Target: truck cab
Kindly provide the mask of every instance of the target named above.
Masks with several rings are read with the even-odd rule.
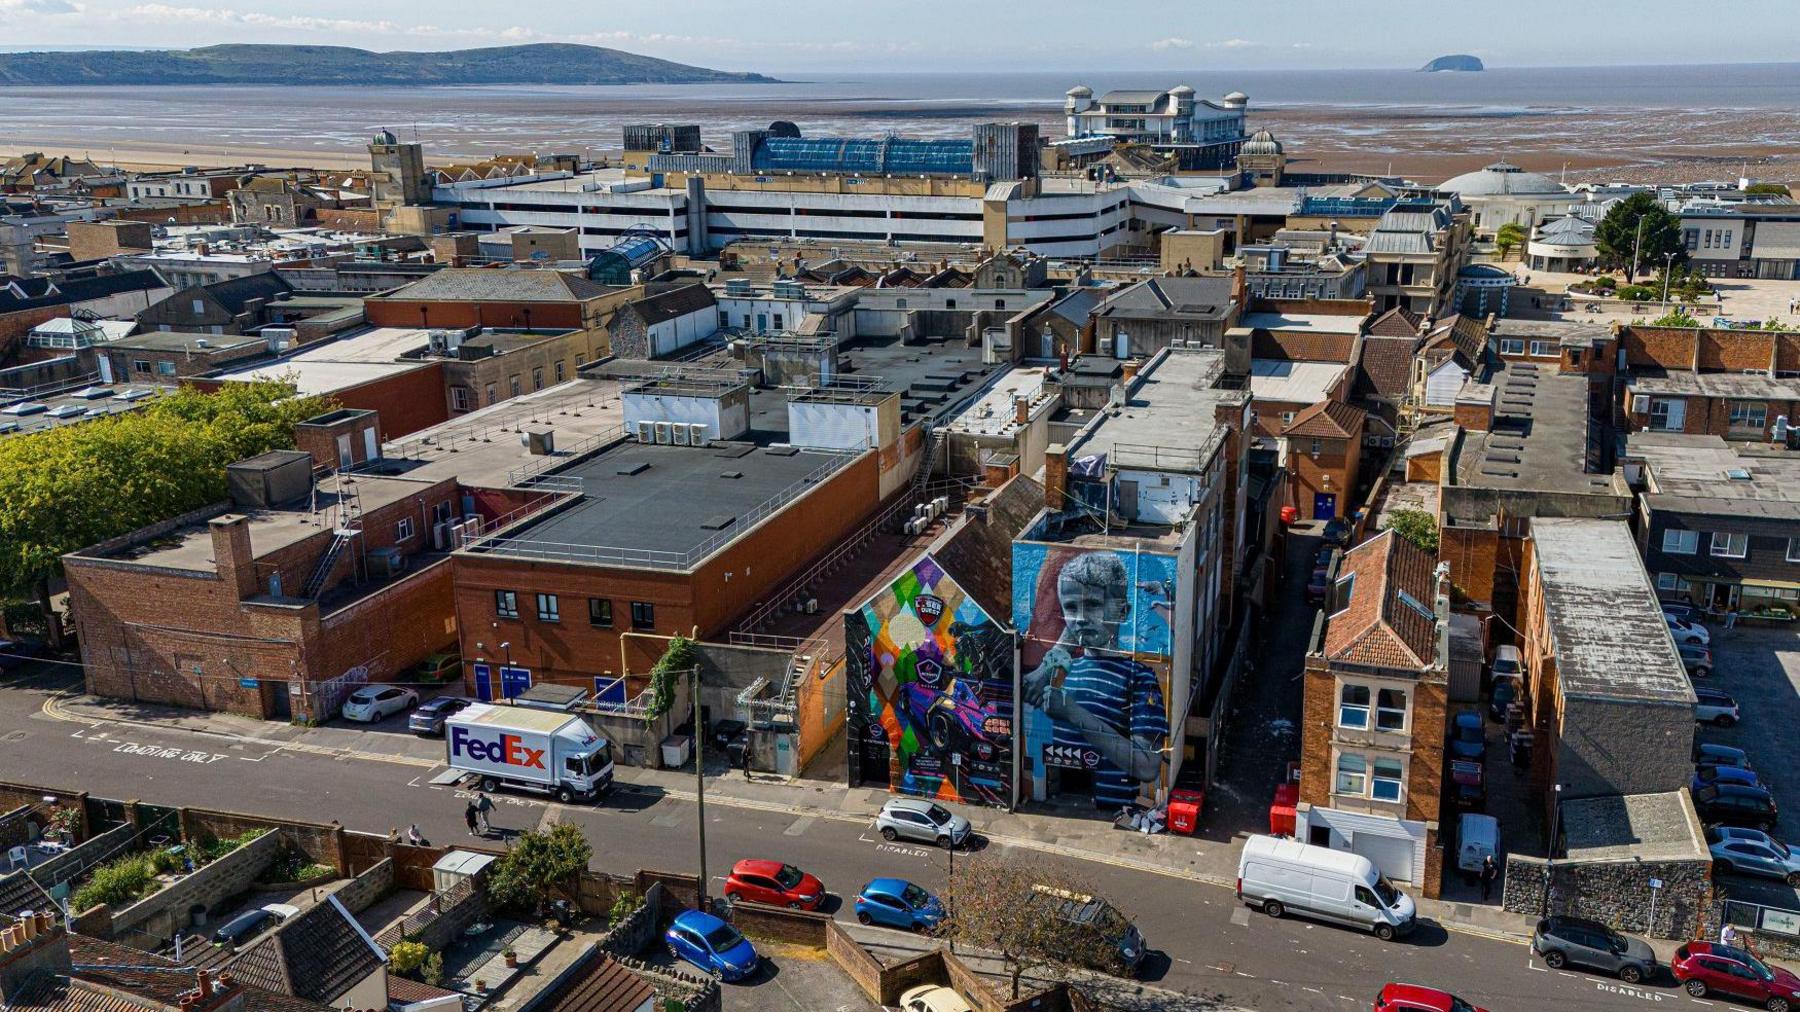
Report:
[[[478,776],[482,790],[493,791],[503,786],[553,796],[560,802],[589,801],[605,793],[612,785],[614,766],[611,746],[578,714],[514,705],[477,703],[446,719],[447,763],[454,770]]]

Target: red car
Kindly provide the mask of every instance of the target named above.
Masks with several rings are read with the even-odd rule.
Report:
[[[1692,998],[1703,998],[1710,995],[1742,999],[1758,1004],[1772,1012],[1788,1012],[1793,1008],[1800,1008],[1800,977],[1787,970],[1767,966],[1746,950],[1702,941],[1693,941],[1678,947],[1670,968]]]
[[[1444,991],[1415,984],[1387,983],[1376,998],[1372,1007],[1372,1012],[1486,1012]]]
[[[724,894],[733,901],[745,900],[797,909],[817,909],[824,897],[825,889],[817,878],[794,867],[777,861],[759,860],[742,860],[735,865],[725,883]]]

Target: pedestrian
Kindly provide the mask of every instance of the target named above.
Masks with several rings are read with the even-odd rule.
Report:
[[[480,832],[484,835],[488,834],[491,830],[490,814],[493,808],[493,804],[490,798],[484,793],[478,793],[475,805],[479,821]]]
[[[1733,629],[1738,619],[1738,613],[1736,609],[1732,608],[1727,612],[1725,620],[1725,628],[1728,630]]]
[[[1738,932],[1734,925],[1725,922],[1720,929],[1720,944],[1727,947],[1736,948],[1740,947]]]
[[[474,801],[470,801],[465,808],[465,820],[469,835],[473,836],[478,835],[479,821],[479,813]]]
[[[1485,856],[1480,874],[1483,902],[1488,902],[1491,898],[1493,886],[1499,875],[1499,869],[1492,855]]]
[[[407,840],[409,845],[414,846],[423,846],[425,842],[415,822],[409,825],[407,833]]]

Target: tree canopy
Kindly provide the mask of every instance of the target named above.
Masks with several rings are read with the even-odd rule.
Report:
[[[1595,240],[1602,259],[1625,270],[1628,282],[1634,275],[1634,249],[1638,266],[1663,264],[1665,254],[1674,254],[1676,263],[1686,262],[1686,250],[1682,238],[1679,219],[1664,207],[1652,192],[1639,192],[1614,204],[1596,228]],[[1641,242],[1638,235],[1640,220],[1642,224]]]
[[[532,830],[518,837],[506,854],[494,862],[487,882],[488,896],[498,906],[533,912],[557,891],[572,897],[581,872],[586,869],[594,850],[574,823],[557,823],[547,831]]]
[[[1512,249],[1524,245],[1528,238],[1528,234],[1523,225],[1515,222],[1510,222],[1500,227],[1496,235],[1495,246],[1503,255]]]
[[[947,891],[949,915],[944,932],[959,942],[997,954],[1010,980],[1013,999],[1019,998],[1021,978],[1028,973],[1046,971],[1060,975],[1077,968],[1122,971],[1119,951],[1105,936],[1108,931],[1085,930],[1052,912],[1059,896],[1093,896],[1095,891],[1071,877],[1060,868],[1034,858],[975,858],[958,864]]]
[[[1429,512],[1417,509],[1396,509],[1389,514],[1385,526],[1398,536],[1424,551],[1434,555],[1439,551],[1440,535],[1436,518]]]
[[[17,598],[33,595],[58,571],[61,555],[226,498],[226,464],[273,449],[293,446],[293,424],[332,407],[328,398],[294,395],[291,386],[274,380],[252,383],[230,383],[211,395],[187,386],[139,410],[0,440],[0,593]]]

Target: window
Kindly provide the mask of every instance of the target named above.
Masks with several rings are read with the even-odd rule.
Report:
[[[542,367],[535,367],[532,372],[532,383],[534,391],[543,389],[543,371]]]
[[[613,608],[611,599],[597,599],[589,598],[590,625],[601,628],[611,628],[613,624]]]
[[[1006,303],[1004,299],[996,299],[994,307],[995,311],[1001,311],[1006,309]]]
[[[957,301],[955,298],[946,298],[946,310],[956,310]]]
[[[151,363],[147,360],[133,360],[132,365],[133,372],[138,372],[147,373],[151,371]]]
[[[1734,558],[1744,558],[1747,551],[1747,535],[1740,533],[1712,532],[1710,554],[1717,557]]]
[[[1525,339],[1513,338],[1502,338],[1499,343],[1499,354],[1504,355],[1521,355],[1525,353]]]
[[[1669,554],[1679,554],[1692,555],[1697,553],[1698,537],[1698,532],[1689,530],[1679,530],[1670,528],[1663,531],[1662,552]]]
[[[1340,690],[1340,710],[1338,723],[1340,727],[1355,729],[1365,729],[1369,727],[1370,709],[1370,689],[1366,686],[1345,683]]]
[[[1732,428],[1747,428],[1761,431],[1765,426],[1767,405],[1759,402],[1730,402],[1729,423]]]
[[[1321,453],[1322,447],[1322,440],[1318,438],[1312,438],[1310,445],[1310,454],[1316,457]]]
[[[556,383],[561,383],[565,377],[565,363],[559,360],[554,365],[554,375]]]
[[[539,621],[560,622],[560,612],[559,599],[557,595],[540,593],[536,595],[537,615]]]
[[[1534,357],[1555,357],[1558,353],[1557,346],[1554,342],[1545,340],[1531,340],[1529,347],[1529,354]]]
[[[1400,800],[1403,792],[1404,766],[1399,760],[1377,759],[1373,764],[1373,775],[1371,793],[1372,797],[1377,800],[1394,802]]]
[[[177,371],[176,364],[172,361],[159,361],[157,364],[157,371],[159,375],[168,376],[174,376]]]
[[[719,318],[719,327],[728,329],[730,326],[730,316],[728,311],[720,310],[718,314]]]
[[[1683,431],[1685,426],[1685,401],[1666,399],[1653,399],[1650,406],[1649,428],[1653,431]]]
[[[1657,586],[1659,591],[1686,592],[1690,588],[1688,582],[1677,574],[1664,572],[1657,575]]]
[[[1376,725],[1379,730],[1391,732],[1401,732],[1406,729],[1407,719],[1407,695],[1404,690],[1386,688],[1379,690],[1377,697]]]
[[[1800,562],[1800,538],[1790,537],[1787,542],[1785,557],[1786,561],[1793,562]]]
[[[516,592],[508,590],[495,591],[495,605],[497,617],[515,619],[519,617]]]
[[[772,324],[774,329],[779,330],[784,329],[784,317],[782,313],[772,313]]]
[[[450,389],[451,394],[452,410],[460,412],[470,410],[470,401],[468,388],[457,386]]]
[[[635,629],[646,630],[653,629],[655,625],[654,606],[650,603],[633,601],[631,605],[632,624]]]
[[[1292,423],[1295,413],[1293,412],[1283,412],[1279,414],[1283,428]]]
[[[517,373],[509,377],[509,382],[510,396],[514,397],[519,396],[521,392],[520,377]]]
[[[194,315],[204,315],[205,311],[205,304],[203,299],[196,298],[191,301],[191,310]]]
[[[1338,757],[1334,793],[1361,797],[1366,795],[1367,771],[1366,761],[1359,756],[1345,754]]]
[[[496,390],[496,385],[492,383],[485,384],[485,395],[487,404],[490,405],[497,403]]]
[[[415,533],[414,521],[409,517],[402,517],[396,523],[396,541],[404,541],[411,539]]]

